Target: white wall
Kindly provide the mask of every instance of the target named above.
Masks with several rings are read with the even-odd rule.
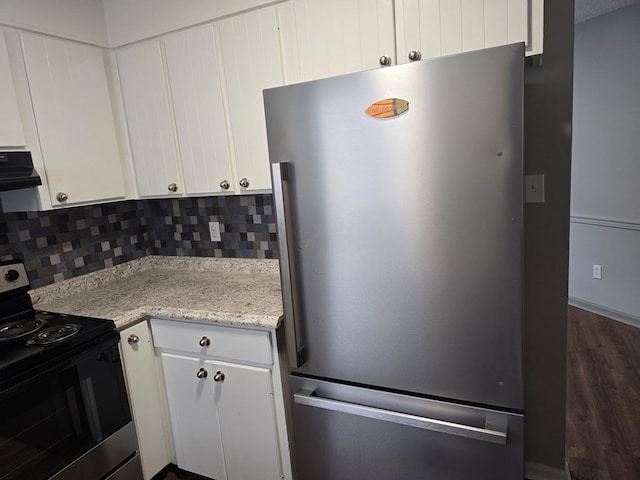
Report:
[[[106,46],[108,42],[103,5],[101,0],[0,0],[0,24],[44,33],[85,42],[100,46]]]
[[[174,0],[104,0],[104,8],[110,45],[115,47],[215,19],[241,11],[246,10],[270,3],[278,3],[278,0],[189,0],[185,3]]]
[[[640,324],[640,238],[640,58],[640,6],[631,6],[577,25],[575,31],[574,116],[572,172],[570,274],[569,294],[573,303],[630,323]],[[592,279],[592,264],[602,265],[602,280]]]

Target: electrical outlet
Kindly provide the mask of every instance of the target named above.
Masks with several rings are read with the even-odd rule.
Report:
[[[602,279],[602,269],[601,265],[598,265],[594,264],[593,267],[593,278],[598,280]]]
[[[218,222],[209,222],[209,227],[210,237],[211,241],[218,242],[222,241],[221,240],[220,227]]]

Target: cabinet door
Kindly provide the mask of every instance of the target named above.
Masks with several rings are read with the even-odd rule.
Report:
[[[395,46],[394,9],[392,0],[378,0],[363,2],[356,0],[294,0],[278,6],[285,77],[286,84],[360,71],[379,68],[381,56],[386,56],[395,64]]]
[[[278,447],[278,439],[274,407],[271,373],[269,369],[218,362],[210,362],[215,394],[217,410],[222,437],[228,480],[279,480],[282,472]],[[214,375],[217,371],[225,375],[223,381]]]
[[[16,95],[5,41],[4,32],[0,29],[0,147],[7,147],[26,146],[22,122],[16,99]]]
[[[269,190],[271,185],[262,89],[283,85],[283,78],[280,45],[275,6],[234,17],[216,24],[219,37],[230,115],[237,176],[240,183],[244,178],[248,183],[248,187],[242,187],[239,191],[254,190]]]
[[[527,54],[541,53],[541,23],[539,19],[543,0],[400,0],[396,2],[396,23],[398,54],[398,63],[407,63],[410,51],[420,52],[422,59],[430,58],[518,42],[525,42]],[[533,4],[529,17],[529,1]]]
[[[232,173],[221,84],[213,26],[206,26],[167,37],[163,42],[165,47],[167,68],[186,194],[197,194],[217,192],[232,192],[235,188],[235,182],[232,177]]]
[[[21,35],[27,75],[52,204],[57,205],[120,198],[125,196],[124,183],[102,49],[69,41],[23,33]],[[64,193],[69,197],[65,202],[56,198],[58,193]]]
[[[180,468],[218,480],[226,480],[226,476],[220,428],[214,405],[214,388],[213,373],[208,362],[191,357],[162,353],[162,361],[169,406],[177,464]]]
[[[117,61],[132,152],[138,190],[141,196],[151,196],[181,194],[182,189],[174,138],[171,114],[159,41],[117,50]]]
[[[165,391],[155,354],[148,322],[142,322],[120,332],[121,340],[120,345],[130,403],[135,424],[143,470],[145,480],[149,480],[163,468],[172,461],[170,450],[170,438],[166,428],[167,414],[164,400]]]

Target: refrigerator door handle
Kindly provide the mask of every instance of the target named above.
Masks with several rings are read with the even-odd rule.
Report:
[[[494,419],[492,414],[487,414],[486,428],[482,428],[430,418],[346,402],[315,396],[313,391],[301,390],[294,394],[294,401],[298,404],[360,416],[442,433],[502,445],[507,445],[507,428],[506,421],[500,419],[498,414]]]
[[[293,253],[289,248],[290,242],[286,224],[291,224],[290,218],[289,197],[287,185],[289,178],[288,162],[272,163],[273,194],[275,206],[280,254],[280,265],[284,315],[284,322],[288,361],[290,368],[294,369],[300,367],[304,361],[303,356],[304,347],[301,332],[297,288],[297,283]]]

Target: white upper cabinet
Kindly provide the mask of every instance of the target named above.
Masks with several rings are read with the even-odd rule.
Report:
[[[274,3],[274,0],[190,0],[186,1],[166,0],[92,0],[103,4],[104,11],[110,43],[117,47],[196,25],[202,24]],[[73,1],[87,2],[87,0],[64,0]],[[49,3],[59,3],[61,0]],[[17,2],[27,0],[13,0]]]
[[[518,42],[525,42],[526,55],[542,54],[542,28],[543,0],[396,0],[395,13],[398,63],[406,63],[416,57],[425,59]]]
[[[4,32],[0,29],[0,148],[5,147],[22,147],[26,145],[22,121],[19,112],[13,80],[5,41]]]
[[[22,46],[39,141],[46,172],[46,177],[52,205],[57,206],[122,198],[125,194],[121,163],[102,49],[74,42],[31,34],[21,33]]]
[[[262,91],[267,88],[279,86],[284,84],[276,8],[271,7],[224,20],[216,24],[219,36],[231,125],[235,161],[239,188],[239,192],[271,189],[270,172]]]
[[[286,84],[377,68],[386,65],[406,63],[414,60],[425,59],[518,42],[526,42],[526,55],[542,54],[542,30],[543,0],[292,0],[277,6],[282,44],[282,53]]]
[[[232,192],[240,189],[233,179],[220,75],[217,58],[214,30],[212,26],[205,26],[167,37],[163,41],[165,49],[169,82],[185,188],[186,194],[201,194],[215,192]]]
[[[372,69],[380,67],[381,57],[387,57],[391,63],[395,63],[394,0],[353,1],[335,0],[293,0],[278,6],[278,13],[283,47],[282,51],[286,84]]]
[[[117,50],[117,58],[139,196],[190,195],[251,192],[271,189],[262,96],[262,88],[282,84],[282,67],[280,59],[280,47],[274,8],[255,12],[212,25],[205,26],[167,36],[163,39]]]
[[[160,42],[156,41],[117,50],[117,61],[126,115],[138,191],[140,196],[179,195],[183,193],[182,182],[175,145],[170,105],[166,87]]]

